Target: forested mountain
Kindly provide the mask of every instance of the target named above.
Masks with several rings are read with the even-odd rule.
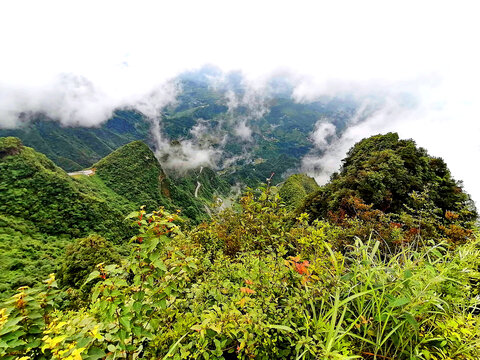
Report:
[[[33,148],[37,151],[43,153],[57,165],[67,171],[80,170],[90,166],[122,145],[135,140],[147,140],[149,131],[149,125],[138,112],[130,111],[124,111],[118,110],[109,121],[99,128],[65,127],[58,122],[39,114],[35,116],[33,120],[16,129],[0,129],[0,137],[6,137],[10,136],[20,138],[25,145]]]
[[[193,173],[185,175],[181,180],[171,179],[166,176],[152,151],[144,143],[137,141],[125,145],[95,164],[93,176],[81,175],[70,176],[45,156],[24,145],[17,137],[0,138],[0,236],[3,260],[0,264],[1,273],[5,280],[1,285],[6,292],[10,285],[15,289],[19,283],[31,285],[55,269],[54,259],[71,239],[83,237],[95,232],[118,245],[125,244],[134,233],[124,219],[126,215],[142,206],[149,210],[164,207],[171,211],[179,210],[185,222],[197,223],[207,218],[207,207],[216,202],[216,197],[228,194],[230,188],[209,169],[204,169],[201,174]],[[34,258],[42,267],[31,266]],[[202,184],[195,198],[195,190],[198,183]]]
[[[61,126],[57,119],[50,119],[41,114],[26,115],[23,125],[16,129],[0,129],[0,137],[12,136],[20,138],[24,144],[46,155],[57,165],[68,171],[80,170],[91,166],[114,150],[134,140],[141,140],[155,150],[162,145],[157,142],[156,137],[161,130],[163,142],[175,144],[191,141],[202,148],[221,153],[220,157],[214,161],[217,168],[225,171],[227,181],[233,184],[239,182],[252,186],[258,185],[273,173],[277,174],[272,181],[280,182],[285,174],[295,172],[299,167],[301,159],[314,145],[309,137],[319,119],[333,123],[340,132],[359,106],[353,99],[326,98],[322,100],[308,103],[297,103],[291,98],[291,85],[271,84],[260,92],[248,88],[241,76],[230,75],[228,80],[219,84],[211,78],[220,74],[203,70],[181,75],[175,80],[179,91],[176,102],[167,106],[153,120],[137,110],[126,108],[115,111],[112,118],[97,128],[85,128],[80,124],[73,126]],[[160,128],[152,127],[152,122],[160,121]]]
[[[325,186],[318,186],[312,178],[301,174],[292,175],[277,187],[270,182],[244,191],[232,206],[217,210],[218,198],[227,196],[232,172],[200,168],[183,172],[178,178],[166,174],[151,149],[141,141],[127,143],[93,165],[91,175],[70,175],[14,137],[0,138],[0,208],[1,284],[4,297],[17,287],[16,293],[0,306],[0,357],[10,360],[51,359],[253,359],[478,359],[480,355],[479,308],[480,244],[476,236],[476,208],[441,158],[432,157],[412,140],[400,140],[397,134],[389,133],[362,140],[349,151],[340,169]]]

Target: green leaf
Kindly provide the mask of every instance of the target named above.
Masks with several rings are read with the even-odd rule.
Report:
[[[393,308],[403,306],[409,303],[410,301],[411,300],[405,297],[401,297],[403,298],[398,298],[394,300],[389,303],[389,306]]]
[[[162,299],[158,301],[156,301],[153,305],[158,308],[162,309],[166,309],[166,299],[164,299],[166,298]]]
[[[134,310],[137,314],[140,313],[142,307],[142,303],[140,302],[136,302],[133,304],[133,308]]]
[[[341,280],[346,282],[350,280],[354,277],[354,273],[352,272],[350,272],[346,274],[341,277]]]
[[[284,325],[269,324],[265,325],[269,328],[272,328],[289,332],[294,332],[294,330],[293,329],[289,327]]]
[[[20,339],[15,339],[13,340],[8,342],[8,346],[11,348],[14,348],[18,346],[26,344],[26,342],[24,340]]]
[[[165,272],[167,272],[167,268],[163,261],[160,259],[158,259],[154,261],[153,264],[155,267]]]
[[[100,272],[96,270],[92,272],[91,272],[87,279],[84,283],[83,285],[85,285],[91,281],[99,277],[100,276]]]
[[[406,313],[404,316],[408,323],[417,330],[418,330],[419,326],[418,322],[415,319],[410,313]]]
[[[131,212],[125,219],[138,218],[139,216],[139,212],[137,211],[133,211],[135,212]]]
[[[105,357],[106,355],[105,351],[103,349],[97,348],[90,348],[87,355],[86,360],[97,360]],[[113,345],[109,345],[109,347],[112,346],[115,350],[115,348]]]
[[[131,328],[131,326],[130,319],[127,317],[121,317],[119,320],[120,324],[124,327],[127,332],[129,332]]]
[[[189,333],[185,333],[184,335],[175,342],[164,357],[163,360],[164,360],[170,357],[171,354],[175,351],[177,347],[180,343],[188,334]]]

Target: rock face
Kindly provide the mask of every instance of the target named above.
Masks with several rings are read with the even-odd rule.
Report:
[[[7,137],[5,138],[1,138],[0,141],[0,158],[3,158],[7,156],[11,156],[16,155],[20,153],[23,147],[23,145],[20,139],[13,137]]]

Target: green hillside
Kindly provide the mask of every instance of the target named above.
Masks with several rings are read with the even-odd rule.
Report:
[[[306,175],[291,176],[280,189],[270,184],[245,191],[235,206],[216,213],[196,226],[188,228],[177,213],[162,209],[154,211],[138,210],[126,215],[134,234],[122,254],[101,236],[91,235],[72,241],[59,237],[41,237],[39,225],[19,213],[0,216],[1,261],[8,263],[0,278],[5,291],[21,284],[22,269],[35,265],[41,273],[49,269],[48,259],[62,265],[41,284],[32,279],[0,306],[0,358],[9,360],[186,359],[316,359],[477,360],[480,356],[480,241],[474,223],[477,217],[476,208],[441,159],[432,157],[411,140],[402,140],[394,133],[364,139],[350,150],[338,174],[320,188]],[[26,201],[17,190],[34,180],[36,172],[70,185],[55,200],[76,205],[62,195],[73,197],[90,187],[108,196],[111,207],[121,192],[132,201],[160,192],[161,167],[152,164],[148,147],[138,141],[123,147],[98,164],[98,174],[71,179],[44,157],[21,145],[19,139],[7,138],[0,143],[1,165],[17,181],[13,184],[2,177],[0,196]],[[209,169],[198,169],[179,179],[169,179],[167,196],[175,207],[176,196],[183,192],[183,201],[213,199],[225,184]],[[134,186],[132,174],[114,170],[114,166],[137,171],[146,166],[144,181],[158,180],[153,187],[121,186],[121,180]],[[43,199],[51,211],[54,200]],[[53,245],[66,246],[64,255]],[[128,158],[142,155],[137,164]],[[27,166],[36,168],[30,174],[23,170]],[[203,194],[197,183],[206,184]],[[305,198],[301,210],[295,205]]]
[[[21,285],[34,285],[56,269],[56,265],[66,246],[73,238],[87,235],[91,233],[98,233],[118,243],[124,242],[133,234],[131,229],[123,220],[125,214],[134,209],[135,205],[108,189],[105,185],[72,178],[43,155],[23,145],[18,138],[0,138],[0,246],[1,250],[0,261],[0,279],[1,297],[6,296]]]
[[[140,141],[135,141],[118,149],[94,165],[96,172],[93,178],[99,177],[108,187],[126,199],[128,199],[138,207],[145,205],[147,210],[155,210],[162,206],[172,211],[178,209],[186,217],[196,223],[207,217],[205,206],[209,205],[215,201],[215,197],[228,194],[230,187],[224,180],[220,179],[215,172],[207,168],[193,170],[178,176],[168,178],[154,154],[146,144]],[[199,190],[195,198],[195,193],[198,183],[200,183]]]
[[[118,194],[128,199],[138,207],[145,205],[148,210],[154,210],[161,206],[171,208],[171,199],[166,195],[168,193],[166,181],[166,176],[153,153],[146,144],[140,141],[136,141],[123,146],[102,159],[93,166],[96,170],[96,175],[102,179],[106,185]]]
[[[196,125],[201,124],[206,127],[205,131],[207,139],[200,140],[222,151],[222,159],[238,159],[233,164],[229,164],[224,170],[224,177],[231,184],[242,183],[249,186],[257,186],[274,173],[278,174],[272,179],[274,183],[283,182],[282,174],[290,173],[300,166],[300,159],[313,147],[309,137],[319,119],[334,123],[340,132],[357,109],[357,103],[348,99],[325,99],[316,102],[301,104],[292,100],[288,93],[274,93],[261,100],[263,110],[259,113],[249,108],[248,100],[229,110],[229,95],[232,90],[238,99],[242,99],[248,89],[241,85],[241,80],[231,82],[219,87],[214,86],[201,70],[200,71],[179,77],[178,81],[182,89],[175,104],[167,106],[162,112],[162,130],[166,141],[174,141],[193,140],[192,131]],[[153,148],[155,144],[151,141],[150,130],[150,123],[143,114],[131,109],[118,109],[109,120],[97,127],[88,128],[79,126],[66,127],[59,124],[58,119],[50,119],[41,114],[35,114],[32,121],[24,123],[18,129],[0,129],[0,137],[14,136],[20,138],[24,144],[44,154],[57,165],[68,171],[72,171],[90,167],[118,148],[135,140],[143,141]],[[252,131],[252,137],[247,141],[232,135],[237,124],[243,119]],[[224,136],[228,136],[228,142],[223,142]]]
[[[168,179],[151,150],[140,141],[130,143],[120,148],[97,163],[95,176],[82,175],[70,176],[45,156],[23,145],[18,138],[8,137],[0,139],[0,246],[4,250],[0,264],[1,279],[0,283],[5,295],[20,284],[33,285],[55,270],[57,259],[63,252],[66,245],[76,238],[86,237],[90,234],[98,234],[120,246],[130,239],[134,232],[124,220],[126,215],[143,205],[151,211],[163,206],[172,211],[179,209],[185,220],[196,223],[208,217],[206,207],[215,201],[215,196],[228,194],[229,188],[211,169],[204,169],[201,174],[193,172],[182,179]],[[196,199],[194,194],[198,181],[202,184]]]
[[[82,236],[91,232],[98,232],[110,238],[124,239],[128,238],[129,228],[119,220],[123,215],[122,209],[114,206],[92,189],[78,182],[57,166],[44,155],[36,152],[32,149],[25,146],[16,138],[0,138],[0,197],[2,201],[0,205],[0,213],[24,219],[34,223],[41,232],[51,235],[66,234],[74,237]],[[123,201],[118,199],[119,204]]]
[[[88,167],[121,146],[135,140],[147,140],[149,132],[149,125],[139,113],[132,111],[118,110],[110,120],[98,128],[64,127],[57,122],[42,115],[38,115],[32,122],[28,123],[17,129],[0,129],[0,137],[18,137],[26,145],[45,155],[57,165],[68,171],[73,171]]]

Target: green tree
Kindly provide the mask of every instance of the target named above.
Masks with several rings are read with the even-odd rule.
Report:
[[[415,201],[411,194],[416,193],[422,193],[428,190],[429,199],[438,214],[443,215],[448,211],[458,213],[458,223],[467,228],[471,228],[477,216],[475,207],[468,194],[463,191],[461,182],[455,180],[442,159],[429,156],[425,149],[417,147],[413,140],[400,140],[397,133],[389,133],[385,135],[377,135],[362,140],[351,148],[343,162],[340,172],[333,175],[331,181],[308,198],[301,210],[310,214],[312,220],[318,218],[327,218],[331,212],[335,212],[341,209],[351,216],[356,216],[347,208],[343,208],[346,199],[353,197],[359,198],[362,202],[386,213],[400,214],[407,212],[416,207]]]
[[[67,246],[60,268],[57,274],[57,279],[62,287],[68,287],[76,289],[80,289],[90,273],[95,270],[96,265],[102,263],[106,265],[113,264],[119,264],[122,259],[112,244],[104,238],[96,234],[92,234],[85,238],[78,239]]]

